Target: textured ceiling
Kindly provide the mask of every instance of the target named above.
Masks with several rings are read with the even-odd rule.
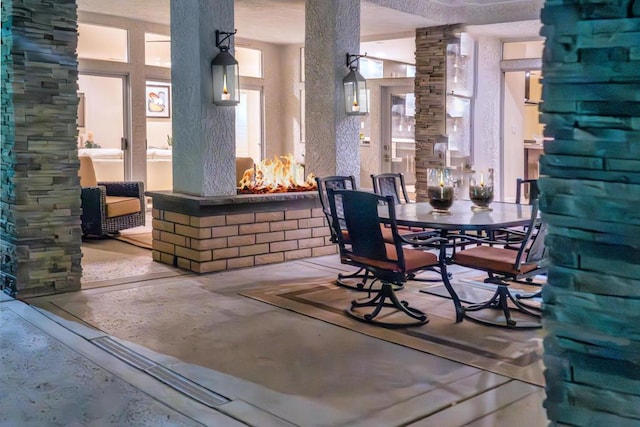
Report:
[[[537,37],[539,30],[539,14],[544,0],[361,0],[361,40],[367,42],[412,37],[415,28],[457,23],[476,25],[477,30],[489,35],[505,39],[523,39]],[[235,0],[235,26],[238,30],[238,39],[257,40],[279,44],[304,44],[304,0]],[[78,0],[79,11],[119,16],[168,25],[170,12],[170,0]],[[404,61],[408,57],[413,57],[413,46],[408,46],[403,52],[396,42],[391,42],[384,57]],[[385,52],[385,42],[375,45],[376,51]],[[530,21],[525,25],[503,24],[514,21]]]

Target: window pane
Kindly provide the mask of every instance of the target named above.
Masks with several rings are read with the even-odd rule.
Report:
[[[78,57],[82,59],[93,59],[122,62],[128,62],[128,45],[127,40],[128,34],[127,30],[118,28],[84,24],[80,23],[78,26]]]
[[[145,33],[145,64],[147,65],[171,68],[171,45],[169,36],[150,33]]]
[[[263,77],[262,68],[262,51],[255,49],[236,47],[234,53],[235,57],[239,64],[239,72],[241,76],[261,78]]]
[[[415,192],[415,96],[412,92],[403,93],[395,91],[391,94],[391,144],[390,157],[386,163],[389,172],[399,172],[404,174],[407,188],[411,194]]]
[[[122,181],[124,177],[124,154],[121,148],[121,139],[124,135],[124,80],[120,77],[97,76],[80,74],[78,78],[79,92],[83,94],[85,119],[83,127],[79,127],[78,131],[79,155],[92,156],[97,181]]]
[[[383,61],[381,60],[366,58],[362,57],[364,58],[360,58],[359,69],[360,74],[366,79],[371,78],[383,78]]]
[[[255,163],[259,163],[262,159],[261,151],[262,141],[262,111],[261,92],[257,90],[240,89],[240,102],[236,109],[236,157],[252,157]]]
[[[509,42],[503,44],[503,59],[507,60],[514,59],[541,58],[544,46],[543,41],[529,41],[527,42]]]

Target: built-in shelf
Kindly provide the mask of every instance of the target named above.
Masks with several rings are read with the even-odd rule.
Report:
[[[469,162],[471,154],[471,121],[472,99],[474,90],[475,48],[475,41],[466,33],[460,33],[452,37],[447,45],[446,94],[446,135],[448,139],[449,157],[452,161],[451,167],[462,167]]]

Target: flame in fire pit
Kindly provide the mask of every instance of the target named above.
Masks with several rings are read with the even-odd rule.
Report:
[[[256,194],[309,191],[317,189],[315,179],[313,174],[309,174],[305,181],[301,177],[303,173],[303,167],[294,162],[293,155],[289,154],[284,156],[275,156],[273,160],[267,159],[256,165],[251,169],[247,169],[244,173],[242,178],[239,182],[238,194]]]

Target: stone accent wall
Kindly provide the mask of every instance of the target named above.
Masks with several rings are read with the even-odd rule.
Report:
[[[545,136],[554,137],[555,141],[545,143],[545,154],[541,160],[541,211],[550,228],[546,241],[550,260],[548,283],[543,289],[543,319],[547,334],[544,341],[547,391],[545,406],[553,425],[588,426],[628,426],[640,424],[640,266],[640,77],[640,0],[611,1],[589,0],[577,2],[549,0],[542,11],[543,35],[547,37],[543,61],[543,89],[542,120],[546,125]]]
[[[456,25],[448,25],[435,27],[421,28],[416,30],[416,65],[415,88],[415,134],[416,150],[415,157],[416,179],[416,201],[428,201],[427,192],[427,168],[444,165],[444,161],[434,157],[434,145],[439,138],[446,133],[446,105],[445,101],[446,81],[446,45],[451,33],[460,26]]]
[[[204,210],[188,212],[156,200],[159,196],[155,193],[153,214],[153,260],[198,273],[205,273],[288,261],[298,259],[333,254],[337,254],[337,246],[330,241],[330,232],[321,208],[309,206],[295,207],[275,204],[270,208],[268,202],[243,204],[240,209],[228,209],[228,206],[219,206],[213,211],[208,212]]]
[[[1,162],[0,177],[0,285],[7,292],[20,297],[61,292],[80,289],[81,266],[80,187],[77,174],[79,166],[76,143],[77,95],[76,20],[76,2],[72,0],[49,1],[41,0],[8,0],[2,2],[1,128],[2,140],[0,147]]]

